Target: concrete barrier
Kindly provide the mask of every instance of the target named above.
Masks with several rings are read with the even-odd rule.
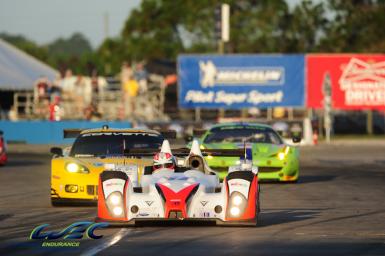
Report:
[[[89,128],[101,128],[105,124],[109,125],[109,127],[120,128],[128,128],[132,127],[131,122],[116,122],[100,121],[96,122],[82,121],[62,121],[58,122],[42,121],[19,121],[15,122],[9,121],[0,121],[0,130],[4,131],[4,136],[7,142],[17,142],[31,144],[69,144],[72,140],[63,138],[63,129],[76,128],[84,129]]]

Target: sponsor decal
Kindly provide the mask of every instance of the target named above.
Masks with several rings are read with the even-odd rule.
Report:
[[[200,201],[201,205],[204,206],[209,202],[207,201]]]
[[[253,85],[282,85],[284,82],[285,71],[283,67],[241,67],[233,66],[219,67],[214,64],[211,60],[207,61],[199,61],[200,73],[200,81],[203,88],[216,86],[217,85],[232,85],[236,84]]]
[[[151,206],[152,205],[154,201],[145,201],[148,206]]]
[[[60,179],[60,176],[54,175],[51,177],[54,179]]]
[[[170,201],[171,205],[175,206],[179,206],[181,204],[181,200],[179,199],[171,199]]]
[[[236,186],[247,187],[248,185],[248,184],[236,182],[230,183],[231,186]]]
[[[340,89],[345,92],[345,105],[385,105],[385,61],[374,63],[369,63],[356,58],[352,58],[343,72],[339,82]]]
[[[124,182],[119,183],[115,183],[111,182],[112,183],[108,183],[104,186],[108,187],[111,186],[120,186],[124,185]]]
[[[184,176],[172,176],[167,179],[171,181],[174,180],[182,180],[183,181],[188,179],[188,177]]]
[[[282,90],[270,93],[264,93],[257,90],[253,90],[247,93],[230,93],[223,90],[217,91],[210,91],[206,92],[195,90],[189,90],[186,95],[184,99],[185,102],[198,103],[209,103],[224,104],[228,106],[238,103],[248,103],[252,105],[258,105],[262,103],[281,103],[284,95]]]
[[[369,109],[385,110],[385,54],[325,54],[321,55],[317,54],[312,54],[307,56],[307,106],[313,108],[323,108],[326,100],[326,90],[325,92],[326,77],[330,77],[331,91],[331,104],[334,109],[360,110]]]
[[[297,106],[302,106],[304,98],[304,55],[273,56],[263,55],[237,55],[232,55],[221,56],[211,55],[195,55],[182,56],[178,58],[178,72],[180,89],[179,92],[180,106],[188,108],[197,107],[215,108],[219,107],[239,109],[239,108],[254,107]]]
[[[155,137],[159,136],[157,134],[147,133],[140,133],[122,132],[99,132],[95,133],[88,133],[82,134],[82,137],[97,136],[101,136],[105,135],[110,136],[117,136],[122,135],[131,136],[150,136]]]
[[[203,212],[203,217],[207,217],[206,218],[210,217],[210,212]]]
[[[72,241],[66,241],[67,240],[76,240],[83,239],[83,237],[90,239],[99,239],[103,237],[102,235],[96,235],[95,232],[96,230],[108,227],[109,224],[105,222],[97,223],[85,221],[83,222],[76,222],[66,227],[60,231],[46,231],[50,224],[44,224],[40,225],[33,229],[31,233],[29,238],[32,240],[54,240],[61,239],[65,241],[59,241],[49,242],[46,241],[42,243],[42,247],[78,247],[80,244],[80,242]]]

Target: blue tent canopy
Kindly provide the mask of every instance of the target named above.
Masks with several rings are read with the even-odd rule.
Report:
[[[50,67],[44,63],[38,60],[15,47],[4,41],[5,40],[0,39],[0,90],[32,90],[35,82],[39,77],[44,76],[48,77],[52,81],[58,75],[58,71]]]

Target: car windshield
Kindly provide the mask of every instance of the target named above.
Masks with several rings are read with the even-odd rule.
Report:
[[[235,127],[222,127],[211,129],[206,137],[205,137],[203,142],[208,144],[211,143],[241,143],[245,141],[251,143],[260,143],[279,144],[283,143],[281,139],[277,133],[273,129],[266,127],[255,127],[237,126]]]
[[[113,155],[121,155],[124,153],[124,149],[137,148],[159,148],[163,141],[163,137],[157,134],[139,133],[122,133],[88,133],[80,135],[75,141],[71,149],[70,155],[75,157],[90,156]]]

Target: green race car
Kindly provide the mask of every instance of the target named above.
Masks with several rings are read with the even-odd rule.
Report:
[[[258,178],[262,181],[270,181],[297,182],[299,175],[299,152],[298,148],[285,144],[279,134],[273,130],[270,126],[262,124],[246,123],[227,123],[214,125],[200,137],[201,148],[212,149],[229,149],[246,148],[249,153],[249,159],[251,159],[254,165],[258,166]],[[234,157],[228,157],[206,156],[207,164],[214,170],[218,172],[221,179],[225,177],[229,168],[227,167],[239,164],[240,158]],[[297,143],[302,139],[298,137],[294,137],[292,142]]]

